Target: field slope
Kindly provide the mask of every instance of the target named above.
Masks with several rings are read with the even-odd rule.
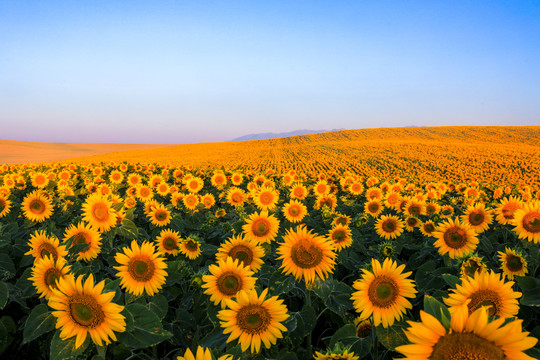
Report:
[[[240,168],[245,170],[264,171],[270,168],[278,172],[294,169],[305,172],[336,171],[351,171],[363,175],[385,178],[406,177],[427,181],[443,180],[462,181],[483,181],[498,184],[522,184],[535,185],[540,184],[540,126],[530,127],[429,127],[346,130],[310,135],[252,141],[191,144],[74,158],[69,160],[78,163],[120,162],[125,161],[132,162],[169,164],[173,166],[190,166],[204,168]]]

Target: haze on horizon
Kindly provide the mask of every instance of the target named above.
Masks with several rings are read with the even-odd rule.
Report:
[[[142,1],[45,2],[8,0],[0,3],[0,139],[53,142],[94,142],[166,144],[223,141],[254,133],[272,132],[279,133],[302,129],[354,129],[376,127],[471,125],[540,125],[540,6],[534,1],[455,2],[449,1],[316,2],[162,1],[153,3]]]

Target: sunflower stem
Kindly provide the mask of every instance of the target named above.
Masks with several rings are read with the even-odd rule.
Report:
[[[373,358],[374,360],[378,360],[379,359],[378,350],[377,339],[376,332],[376,328],[374,324],[373,319],[374,318],[370,317],[371,326],[373,345]]]
[[[448,267],[452,266],[451,265],[451,261],[450,257],[446,254],[446,256],[445,254],[443,258],[444,260],[444,265]]]
[[[308,358],[311,359],[312,357],[312,333],[310,332],[307,336],[307,344]],[[311,290],[310,290],[306,288],[306,306],[311,307]]]
[[[104,358],[104,359],[106,358],[106,354],[107,346],[96,346],[98,352],[98,356],[100,356]]]

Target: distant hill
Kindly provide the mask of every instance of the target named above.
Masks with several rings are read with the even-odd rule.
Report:
[[[343,130],[345,129],[320,130],[316,130],[300,129],[295,131],[280,133],[264,133],[250,134],[246,135],[230,140],[231,141],[239,141],[260,140],[278,138],[283,138],[301,135],[306,135],[322,133]]]

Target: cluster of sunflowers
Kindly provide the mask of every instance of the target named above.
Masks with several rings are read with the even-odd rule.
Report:
[[[304,359],[385,359],[401,355],[411,359],[532,359],[538,355],[539,289],[540,191],[529,186],[501,186],[475,182],[459,183],[444,181],[420,183],[404,178],[381,179],[348,171],[307,174],[292,170],[286,173],[218,170],[121,162],[96,165],[66,164],[0,166],[0,306],[9,314],[0,319],[6,339],[0,346],[0,353],[17,352],[25,357],[46,353],[52,358],[97,356],[122,359],[133,357],[226,360],[243,358]]]

